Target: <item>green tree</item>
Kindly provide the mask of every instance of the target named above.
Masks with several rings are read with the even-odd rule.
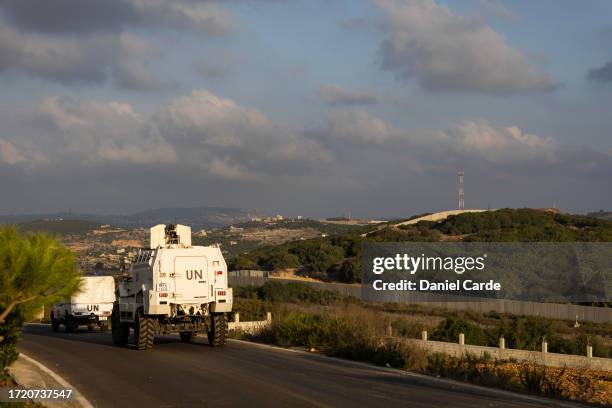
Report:
[[[320,243],[316,243],[308,247],[303,251],[300,252],[298,256],[303,265],[315,271],[319,271],[324,272],[329,270],[333,266],[341,262],[344,255],[344,250],[340,247],[334,246],[327,242]]]
[[[342,263],[339,270],[340,274],[339,275],[341,281],[348,283],[355,283],[361,281],[359,259],[357,258],[346,258]]]
[[[16,358],[15,346],[23,319],[29,317],[33,311],[39,308],[44,304],[53,303],[63,299],[68,298],[78,290],[80,283],[80,274],[76,264],[74,255],[56,238],[42,233],[30,234],[22,236],[12,227],[0,228],[0,351],[0,361],[2,365],[0,375],[4,372],[4,368]]]
[[[14,228],[1,228],[0,233],[0,324],[2,324],[13,309],[19,305],[23,305],[23,309],[26,313],[35,309],[46,303],[51,303],[69,297],[78,290],[80,283],[80,274],[77,268],[74,255],[55,238],[42,233],[30,234],[25,237],[20,236]]]
[[[299,260],[295,255],[289,253],[284,250],[279,250],[273,252],[265,261],[263,265],[264,269],[269,270],[280,270],[290,268],[295,268],[300,265]]]
[[[257,263],[247,256],[243,255],[238,255],[230,261],[229,266],[231,270],[255,270],[260,268]]]
[[[433,340],[449,342],[457,342],[460,333],[464,333],[465,337],[465,343],[475,345],[486,345],[487,343],[484,330],[476,324],[466,319],[458,317],[451,316],[440,322],[439,324],[433,332],[431,338]]]

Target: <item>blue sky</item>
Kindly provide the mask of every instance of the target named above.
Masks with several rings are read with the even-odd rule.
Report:
[[[363,217],[406,216],[419,212],[455,208],[458,169],[466,171],[466,205],[473,208],[559,205],[562,210],[578,212],[612,208],[607,184],[612,168],[612,49],[611,2],[466,0],[456,1],[413,0],[176,0],[111,0],[103,2],[59,0],[52,5],[42,0],[8,0],[0,5],[0,115],[0,187],[12,194],[0,203],[0,213],[59,211],[127,212],[165,206],[222,205],[320,217],[350,212]]]

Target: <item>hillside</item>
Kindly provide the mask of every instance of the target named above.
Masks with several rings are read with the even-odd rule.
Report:
[[[240,208],[210,207],[196,207],[180,208],[163,208],[143,211],[127,215],[106,215],[79,213],[20,214],[8,215],[0,215],[0,224],[14,224],[34,221],[44,219],[66,219],[86,221],[98,224],[107,224],[130,228],[148,227],[161,223],[179,223],[189,225],[196,229],[221,227],[232,224],[248,221],[255,217],[260,217],[265,214],[252,210]]]
[[[609,220],[612,220],[612,212],[610,211],[605,211],[601,210],[597,212],[592,212],[587,214],[587,216],[597,218]]]
[[[268,270],[296,269],[298,273],[327,280],[350,282],[358,282],[360,273],[359,260],[362,240],[378,242],[428,242],[451,241],[486,242],[612,242],[612,222],[587,216],[564,214],[531,209],[502,209],[502,210],[477,213],[468,213],[452,216],[439,222],[421,222],[417,224],[398,227],[371,228],[368,234],[353,232],[322,238],[286,243],[280,245],[264,247],[236,257],[231,261],[231,266],[236,269],[253,269],[257,268]]]
[[[209,207],[194,207],[192,208],[166,208],[143,211],[123,217],[123,221],[119,224],[128,227],[145,227],[162,223],[175,223],[189,225],[195,229],[202,228],[210,228],[221,227],[251,220],[252,218],[262,216],[262,212],[241,208]]]
[[[287,220],[249,222],[234,224],[230,226],[212,230],[208,230],[204,237],[198,234],[194,235],[194,243],[201,245],[221,244],[224,253],[233,256],[262,247],[277,245],[293,241],[300,241],[353,232],[364,231],[363,227],[356,225],[334,224],[307,219],[291,219]]]
[[[56,219],[50,220],[36,220],[17,224],[17,228],[21,231],[26,232],[46,232],[51,234],[66,235],[84,235],[100,227],[99,224],[91,222],[79,220],[70,220]]]

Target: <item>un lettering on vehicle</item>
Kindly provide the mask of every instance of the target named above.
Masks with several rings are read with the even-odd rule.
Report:
[[[187,270],[186,272],[186,276],[188,280],[194,280],[192,279],[198,280],[202,280],[203,278],[203,271],[201,270]]]

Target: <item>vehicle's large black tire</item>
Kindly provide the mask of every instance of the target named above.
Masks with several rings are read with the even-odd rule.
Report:
[[[179,332],[181,341],[186,343],[190,343],[193,337],[194,333],[192,332]]]
[[[69,315],[65,317],[64,322],[65,331],[69,333],[72,333],[76,331],[78,327],[78,325],[76,322],[74,317],[70,315]]]
[[[127,344],[129,335],[129,324],[120,322],[120,312],[118,302],[114,302],[111,318],[112,324],[111,322],[112,331],[113,343],[118,346],[123,346]]]
[[[225,313],[212,313],[210,316],[210,329],[208,333],[208,337],[209,345],[213,347],[221,347],[225,344],[228,332],[227,317]]]
[[[54,332],[58,332],[59,330],[60,325],[60,321],[56,319],[55,318],[53,313],[52,312],[50,316],[52,331]]]
[[[153,347],[154,337],[154,323],[152,319],[147,317],[143,316],[142,310],[139,310],[136,315],[134,327],[134,335],[136,348],[139,350],[144,350],[149,349]]]

